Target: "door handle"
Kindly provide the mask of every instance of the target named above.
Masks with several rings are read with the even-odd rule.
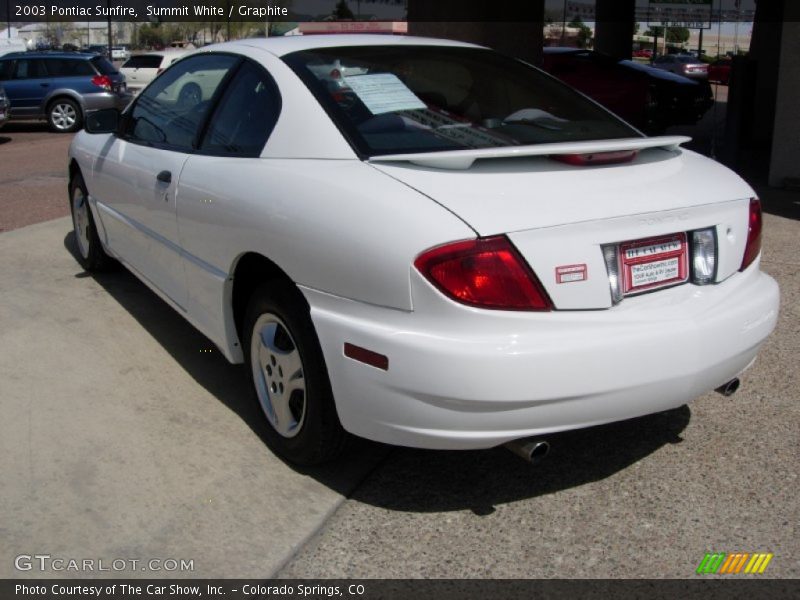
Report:
[[[171,172],[166,170],[162,170],[156,177],[156,178],[159,182],[166,183],[171,183]]]

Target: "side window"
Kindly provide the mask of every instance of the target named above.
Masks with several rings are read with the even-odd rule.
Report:
[[[13,79],[30,79],[43,78],[48,77],[43,60],[35,59],[23,59],[17,61]]]
[[[156,79],[138,98],[132,108],[126,124],[125,137],[131,141],[160,146],[165,146],[184,151],[191,150],[211,106],[211,101],[224,78],[240,59],[227,55],[204,54],[191,57],[173,66]]]
[[[122,65],[122,68],[132,69],[147,68],[159,68],[161,64],[161,56],[155,55],[138,55],[130,58],[126,63]]]
[[[12,79],[11,78],[13,70],[14,62],[15,61],[7,59],[8,60],[0,60],[0,81]]]
[[[48,74],[52,77],[68,77],[94,75],[94,71],[88,61],[71,59],[45,59]]]
[[[247,156],[258,156],[274,126],[280,109],[280,100],[276,87],[268,76],[258,67],[247,61],[239,70],[226,91],[218,108],[215,112],[201,146],[201,151],[212,154]]]

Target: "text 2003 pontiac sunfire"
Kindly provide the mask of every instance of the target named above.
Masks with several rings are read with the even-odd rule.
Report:
[[[484,48],[441,40],[337,35],[242,41],[207,47],[172,64],[122,113],[99,111],[90,116],[69,150],[70,200],[81,264],[87,269],[103,268],[111,256],[119,260],[216,344],[230,362],[246,362],[254,393],[269,423],[269,446],[292,462],[311,464],[334,457],[350,433],[387,443],[428,448],[484,448],[527,437],[625,419],[678,406],[735,378],[750,365],[777,320],[778,285],[759,269],[762,209],[751,188],[727,168],[681,147],[687,137],[646,137],[596,104],[537,69]]]

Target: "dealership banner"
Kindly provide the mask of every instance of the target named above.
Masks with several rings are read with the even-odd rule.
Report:
[[[712,8],[712,0],[649,0],[649,6],[648,21],[653,24],[661,24],[669,26],[676,26],[699,29],[711,27],[713,13]]]

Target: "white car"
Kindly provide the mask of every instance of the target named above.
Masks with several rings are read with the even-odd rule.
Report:
[[[121,60],[128,60],[130,57],[130,52],[125,47],[121,46],[113,46],[111,52],[111,58],[116,61]]]
[[[169,50],[167,51],[154,51],[132,56],[121,66],[120,71],[125,76],[128,90],[133,93],[138,93],[152,81],[165,69],[187,53],[182,50]]]
[[[545,73],[490,50],[458,42],[409,37],[333,35],[238,41],[208,47],[166,69],[122,114],[101,110],[87,118],[87,130],[76,135],[69,151],[70,197],[80,263],[88,270],[103,268],[114,256],[216,344],[229,362],[244,363],[269,426],[269,446],[293,462],[309,464],[335,457],[349,433],[393,444],[427,448],[482,448],[671,409],[732,381],[747,369],[776,323],[779,295],[776,282],[760,270],[761,210],[752,188],[717,162],[680,147],[687,137],[647,137]],[[198,103],[181,103],[176,90],[187,77],[213,79],[217,91]]]

